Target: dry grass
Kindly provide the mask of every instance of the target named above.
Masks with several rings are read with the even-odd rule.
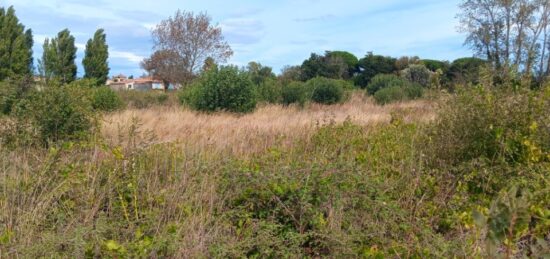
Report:
[[[358,125],[365,126],[377,124],[389,123],[396,114],[406,121],[428,121],[434,118],[434,106],[432,102],[423,100],[380,106],[361,94],[355,93],[349,101],[341,105],[327,106],[313,104],[304,109],[296,107],[286,107],[278,105],[267,105],[259,108],[253,113],[245,115],[239,115],[223,113],[209,114],[199,113],[178,107],[159,106],[143,110],[124,110],[105,117],[102,130],[104,137],[112,144],[120,144],[134,141],[146,145],[155,143],[178,142],[189,148],[216,150],[241,155],[250,154],[264,150],[275,144],[289,145],[300,139],[305,139],[313,132],[315,128],[330,123],[339,123],[348,120]],[[136,124],[140,126],[138,131],[134,131]],[[128,135],[133,135],[137,139],[129,139]]]

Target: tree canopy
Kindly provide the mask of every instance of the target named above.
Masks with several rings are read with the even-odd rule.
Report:
[[[85,72],[84,78],[95,79],[99,85],[105,84],[108,78],[109,72],[109,68],[108,59],[109,55],[108,50],[108,46],[106,42],[106,35],[103,29],[98,29],[95,33],[93,38],[88,40],[85,52],[85,56],[83,60],[83,64]]]
[[[25,26],[20,23],[16,15],[13,7],[9,7],[7,10],[4,8],[0,8],[0,80],[16,77],[27,76],[31,76],[33,72],[33,65],[32,50],[33,42],[32,31],[29,29],[25,30]]]
[[[40,62],[41,71],[47,80],[53,79],[58,80],[62,83],[70,83],[76,79],[77,71],[77,66],[75,62],[77,49],[75,45],[75,38],[71,35],[69,30],[66,29],[58,33],[57,37],[51,40],[47,38],[46,39],[43,46],[43,56]]]
[[[154,52],[150,58],[145,59],[142,63],[142,67],[154,76],[158,77],[166,81],[174,83],[182,83],[187,84],[200,72],[208,57],[218,63],[225,62],[233,53],[229,44],[225,41],[220,27],[212,24],[211,19],[206,13],[200,13],[196,15],[191,12],[180,11],[178,10],[174,16],[164,20],[156,26],[152,33],[154,44]]]

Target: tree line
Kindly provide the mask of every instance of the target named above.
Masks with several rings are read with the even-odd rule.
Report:
[[[32,30],[27,28],[21,23],[16,15],[15,10],[13,6],[6,9],[0,7],[0,53],[0,81],[7,80],[14,80],[32,77],[35,72],[35,68],[33,60],[33,46],[34,44]],[[75,39],[67,28],[57,33],[57,36],[51,39],[47,38],[43,45],[43,53],[42,58],[38,60],[37,68],[39,75],[48,81],[55,80],[61,83],[69,83],[75,81],[77,77],[76,52]],[[106,35],[103,29],[98,29],[92,38],[87,41],[83,65],[85,73],[84,78],[95,80],[98,85],[102,85],[107,81],[109,72],[108,57],[108,46],[106,40]]]

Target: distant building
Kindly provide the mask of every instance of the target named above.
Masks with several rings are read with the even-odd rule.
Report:
[[[180,84],[169,84],[165,88],[165,83],[161,80],[155,79],[152,77],[143,77],[136,79],[129,79],[126,75],[120,74],[108,80],[106,84],[112,89],[117,91],[124,90],[132,90],[143,91],[158,90],[171,89],[169,90],[179,89]]]

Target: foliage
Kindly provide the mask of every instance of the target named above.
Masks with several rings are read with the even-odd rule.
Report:
[[[257,86],[257,93],[258,101],[262,102],[273,103],[280,103],[282,99],[282,90],[283,88],[282,83],[275,79],[266,79],[268,80],[264,80],[261,84]]]
[[[310,84],[313,91],[311,95],[311,98],[313,102],[329,105],[339,103],[345,100],[345,92],[343,84],[341,81],[328,79],[324,78],[314,78],[307,82],[307,84]]]
[[[401,76],[407,80],[412,83],[421,85],[423,87],[428,87],[430,84],[430,79],[432,75],[432,73],[423,65],[411,65],[405,69],[401,72]]]
[[[435,142],[444,143],[444,146],[433,146],[434,156],[443,163],[450,164],[455,164],[465,161],[481,158],[497,163],[524,164],[546,160],[550,149],[549,119],[546,113],[550,107],[550,96],[541,92],[508,93],[504,91],[496,91],[489,88],[478,87],[474,89],[461,91],[457,98],[447,103],[439,116],[432,136]]]
[[[7,82],[0,82],[0,114],[2,114],[6,115],[10,113],[11,113],[12,108],[17,101],[18,97],[18,90],[16,86],[10,82],[5,81]]]
[[[299,104],[300,106],[304,106],[306,102],[307,102],[309,98],[308,93],[308,89],[306,88],[306,84],[301,82],[295,81],[296,82],[292,82],[287,85],[283,86],[282,91],[282,103],[285,105],[295,104]]]
[[[77,68],[75,61],[77,49],[75,45],[75,38],[71,35],[69,30],[66,29],[58,33],[57,37],[51,40],[47,38],[46,39],[43,46],[43,54],[42,58],[39,62],[41,73],[47,80],[57,80],[63,83],[69,83],[76,80]]]
[[[359,65],[359,60],[356,56],[349,52],[345,51],[327,51],[325,55],[326,57],[334,59],[334,58],[338,58],[342,60],[343,60],[347,67],[347,75],[344,76],[344,79],[351,79],[357,71],[358,63]]]
[[[235,67],[228,66],[217,69],[213,69],[209,71],[195,84],[185,91],[190,91],[183,95],[183,100],[191,107],[197,110],[210,112],[223,111],[242,113],[250,112],[254,110],[256,106],[256,99],[254,87],[246,72],[242,71]]]
[[[25,30],[25,26],[20,23],[18,18],[15,13],[15,9],[12,7],[6,8],[0,7],[0,36],[0,81],[8,79],[16,79],[22,77],[32,76],[33,68],[32,48],[33,42],[32,31],[29,29]]]
[[[121,98],[117,94],[117,93],[108,87],[104,86],[93,90],[91,101],[92,108],[97,111],[103,111],[107,112],[114,111],[121,108],[123,104]]]
[[[174,16],[162,21],[155,28],[152,32],[154,47],[154,52],[151,57],[144,60],[141,66],[151,74],[167,82],[175,83],[188,84],[200,73],[204,64],[207,59],[212,59],[216,63],[224,62],[234,54],[229,45],[224,39],[221,27],[212,23],[211,18],[205,13],[200,13],[196,15],[191,12],[187,12],[178,10]]]
[[[457,84],[471,84],[476,85],[480,83],[480,70],[486,63],[484,60],[476,58],[461,58],[453,61],[447,72],[447,77],[453,82]]]
[[[267,66],[263,66],[259,63],[255,62],[250,62],[247,67],[247,71],[249,75],[251,80],[255,85],[259,85],[263,84],[266,80],[275,79],[276,77],[274,73],[272,72],[272,68]]]
[[[95,33],[93,39],[88,40],[86,47],[85,56],[82,62],[84,67],[85,73],[84,77],[96,79],[98,85],[104,85],[108,78],[109,73],[108,56],[108,46],[106,42],[106,37],[105,33],[103,29],[98,29]]]
[[[424,66],[430,70],[430,71],[435,72],[439,70],[443,71],[444,73],[449,69],[450,65],[448,61],[433,60],[427,59],[422,59],[421,61],[420,59],[420,64],[424,65]]]
[[[408,84],[407,81],[395,75],[391,74],[379,74],[373,78],[369,84],[366,88],[368,94],[373,95],[380,90],[384,88],[393,87],[395,86],[398,87],[404,86]]]
[[[375,55],[372,53],[368,53],[365,57],[359,60],[359,72],[355,79],[355,84],[363,88],[370,84],[371,80],[378,74],[389,74],[393,73],[397,71],[396,64],[396,59],[391,57],[387,57],[379,55]]]
[[[407,84],[402,86],[396,85],[391,86],[383,88],[378,91],[374,94],[374,98],[378,104],[387,104],[389,103],[416,99],[422,97],[423,93],[423,89],[421,85],[415,84]]]
[[[41,91],[35,91],[29,94],[29,96],[19,102],[16,107],[14,113],[16,119],[19,125],[23,126],[28,125],[29,127],[17,130],[21,132],[10,132],[17,136],[26,139],[30,136],[32,138],[36,137],[38,144],[45,145],[57,142],[71,140],[80,140],[88,137],[95,124],[95,119],[90,101],[90,94],[88,89],[76,87],[59,86],[50,86]]]

